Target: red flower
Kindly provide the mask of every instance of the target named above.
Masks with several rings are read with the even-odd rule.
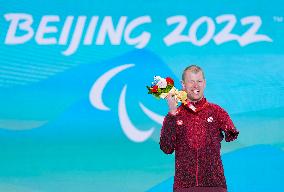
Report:
[[[174,85],[174,83],[173,79],[172,79],[169,77],[167,77],[166,80],[167,84],[170,85]]]
[[[153,93],[157,93],[158,91],[158,86],[156,85],[152,87],[152,91]]]

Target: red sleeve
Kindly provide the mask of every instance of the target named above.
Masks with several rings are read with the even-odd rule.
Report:
[[[161,131],[160,138],[160,148],[164,153],[169,154],[173,153],[175,149],[176,135],[176,127],[175,129],[176,123],[176,119],[174,115],[172,115],[169,113],[164,119]]]
[[[225,133],[225,141],[228,142],[232,141],[236,139],[237,139],[239,132],[236,128],[227,112],[223,109],[220,107],[219,106],[217,110],[218,112],[218,121],[220,129]]]

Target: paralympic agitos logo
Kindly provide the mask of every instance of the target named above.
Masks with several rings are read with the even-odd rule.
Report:
[[[120,125],[124,133],[128,139],[134,142],[143,142],[150,138],[154,131],[155,127],[148,128],[148,130],[139,130],[136,125],[132,122],[127,112],[126,103],[127,86],[126,83],[121,91],[119,98],[118,109],[118,116]],[[99,110],[105,111],[109,111],[113,110],[110,107],[106,106],[102,95],[105,88],[108,83],[117,75],[130,68],[135,67],[135,64],[124,64],[111,69],[107,71],[98,78],[93,84],[89,93],[89,100],[92,106]],[[165,117],[154,112],[149,109],[139,100],[139,106],[144,113],[146,115],[152,120],[158,124],[162,125],[163,119]]]
[[[57,45],[67,47],[61,54],[68,56],[74,54],[81,45],[87,46],[94,45],[100,46],[105,45],[108,40],[111,45],[119,45],[123,44],[133,46],[138,49],[145,48],[150,42],[152,34],[147,27],[153,23],[151,16],[147,15],[138,17],[131,19],[125,15],[115,19],[111,16],[103,16],[105,17],[95,16],[90,17],[84,16],[68,16],[64,17],[57,15],[45,15],[40,18],[36,18],[38,23],[34,21],[33,15],[24,13],[8,13],[3,16],[8,23],[8,27],[5,38],[4,45],[17,45],[27,43],[33,39],[39,45]],[[236,41],[241,46],[246,46],[250,44],[261,42],[272,42],[273,40],[268,35],[259,33],[262,23],[261,17],[256,15],[248,16],[239,19],[233,14],[224,14],[214,18],[206,16],[202,16],[189,23],[187,17],[182,15],[177,15],[166,18],[164,23],[169,29],[163,39],[164,44],[169,47],[181,43],[189,43],[195,46],[204,46],[212,41],[217,45],[232,41]],[[244,28],[240,34],[234,33],[234,29],[240,26]],[[203,25],[206,26],[206,32],[199,35],[199,30]],[[222,30],[215,29],[221,25]],[[168,27],[173,25],[175,27]]]

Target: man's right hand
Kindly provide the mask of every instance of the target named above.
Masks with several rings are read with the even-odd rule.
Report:
[[[169,111],[172,115],[175,115],[177,110],[177,102],[174,95],[173,94],[169,94],[166,98],[167,100]]]

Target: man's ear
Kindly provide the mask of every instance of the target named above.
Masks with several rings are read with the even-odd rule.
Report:
[[[183,80],[181,80],[182,88],[182,90],[185,90],[185,85]]]

